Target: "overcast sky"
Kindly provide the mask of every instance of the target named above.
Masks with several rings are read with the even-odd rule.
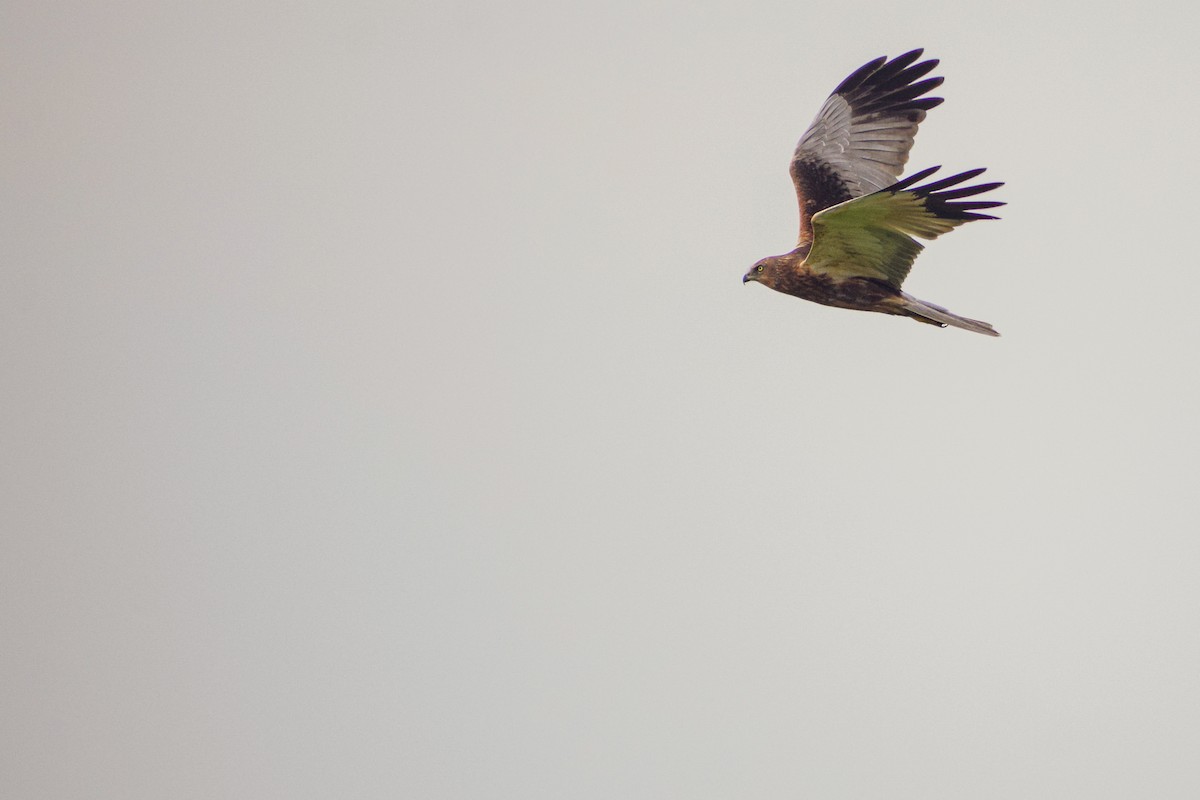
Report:
[[[1195,186],[1200,64],[1190,3],[477,2],[402,2],[6,3],[0,10],[0,788],[12,798],[1107,798],[1200,796],[1200,448]],[[909,166],[987,167],[1007,205],[999,222],[971,224],[929,245],[905,286],[912,294],[997,326],[1002,339],[818,306],[739,281],[753,261],[793,247],[797,214],[786,166],[796,141],[836,83],[868,59],[921,46],[942,61],[944,103],[923,124]]]

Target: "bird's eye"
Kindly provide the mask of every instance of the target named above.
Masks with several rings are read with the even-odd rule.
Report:
[[[760,264],[761,265],[757,265],[756,270],[758,273],[762,273],[764,270],[764,266]]]

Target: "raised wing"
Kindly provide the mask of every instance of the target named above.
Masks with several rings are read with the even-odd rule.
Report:
[[[917,187],[909,188],[941,169],[933,166],[883,190],[845,202],[817,213],[812,220],[814,240],[804,265],[812,271],[838,277],[861,277],[883,281],[899,289],[923,247],[913,237],[931,240],[969,221],[996,218],[977,211],[1005,205],[999,201],[964,200],[1004,185],[998,182],[958,186],[984,173],[984,169],[974,169]]]
[[[901,175],[920,122],[926,117],[926,111],[943,102],[942,98],[921,96],[943,83],[941,76],[920,80],[940,63],[933,59],[914,64],[924,51],[916,49],[890,60],[882,56],[857,69],[835,89],[798,143],[790,169],[800,205],[800,245],[812,240],[812,217],[822,210],[887,187]]]

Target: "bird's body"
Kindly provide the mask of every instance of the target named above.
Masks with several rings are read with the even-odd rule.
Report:
[[[757,281],[786,294],[830,306],[905,316],[941,327],[949,325],[994,336],[999,335],[989,324],[963,317],[903,293],[900,288],[922,246],[913,237],[932,239],[970,220],[994,218],[976,211],[1003,205],[996,201],[962,200],[996,188],[1000,183],[962,185],[984,172],[980,168],[918,186],[939,168],[926,169],[897,183],[918,126],[928,110],[943,101],[922,95],[942,82],[941,77],[916,81],[937,66],[936,59],[914,64],[923,51],[916,50],[889,61],[882,57],[863,66],[839,85],[798,144],[790,169],[800,208],[800,238],[795,250],[760,260],[743,278],[743,282]]]
[[[812,269],[805,264],[810,248],[807,244],[787,254],[773,257],[772,272],[754,278],[778,291],[828,306],[851,309],[882,310],[875,307],[896,293],[890,287],[867,278],[851,277],[835,278],[830,274]]]

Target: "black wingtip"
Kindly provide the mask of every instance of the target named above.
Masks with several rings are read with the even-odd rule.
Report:
[[[908,52],[894,58],[885,64],[872,76],[875,82],[880,83],[890,82],[899,76],[923,53],[923,49],[916,49]]]
[[[930,72],[940,64],[940,59],[930,59],[905,69],[902,73],[903,80],[910,82],[914,81]]]
[[[942,179],[933,183],[920,187],[917,193],[931,194],[972,179],[980,175],[987,170],[984,168],[975,168]],[[963,190],[956,190],[960,192]]]
[[[1004,185],[1004,182],[992,182],[938,192],[945,199],[955,199],[974,195],[993,190]]]
[[[890,60],[885,56],[878,57],[860,67],[838,85],[833,94],[843,96],[852,106],[856,114],[866,114],[879,112],[900,113],[911,110],[927,110],[941,104],[942,98],[921,97],[924,93],[939,87],[944,79],[939,76],[924,78],[940,63],[936,58],[916,63],[924,52],[923,48],[916,48]]]
[[[1003,186],[1003,182],[992,182],[967,186],[960,185],[984,173],[986,168],[975,168],[926,184],[912,188],[917,183],[936,172],[939,166],[916,173],[884,190],[894,192],[906,190],[912,194],[923,199],[926,208],[941,218],[963,220],[998,219],[992,215],[975,213],[980,210],[995,208],[1005,205],[1004,201],[988,200],[962,200],[958,198],[973,197]]]
[[[867,78],[878,70],[887,60],[887,56],[880,56],[870,61],[859,68],[841,82],[834,90],[834,94],[843,94],[856,88],[862,84]]]
[[[904,190],[916,183],[921,181],[940,170],[942,166],[938,165],[917,172],[897,182],[883,190],[894,193]]]

